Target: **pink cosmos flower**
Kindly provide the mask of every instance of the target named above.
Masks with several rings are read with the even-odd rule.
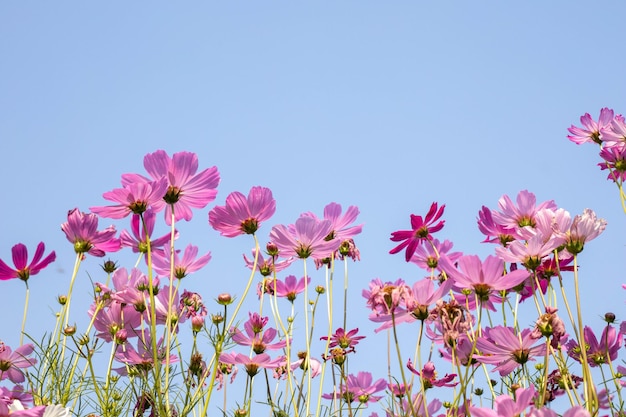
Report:
[[[104,308],[98,311],[93,304],[90,308],[87,314],[91,317],[96,314],[94,321],[94,327],[97,331],[96,336],[108,342],[116,341],[119,335],[124,339],[137,335],[139,327],[141,323],[141,314],[134,309],[132,305],[124,305],[118,302],[111,302]],[[123,329],[124,334],[117,334]]]
[[[423,321],[429,319],[431,314],[429,310],[430,305],[443,298],[446,293],[452,288],[452,279],[445,280],[436,290],[433,280],[426,278],[415,282],[410,289],[404,301],[404,307],[400,306],[394,312],[395,316],[394,319],[396,324],[413,322],[417,320]],[[384,324],[375,330],[375,333],[393,326],[391,314],[371,314],[370,320]]]
[[[209,213],[209,224],[224,237],[234,237],[243,234],[254,234],[260,226],[261,222],[268,220],[274,214],[276,207],[276,202],[273,197],[270,189],[263,187],[257,186],[251,188],[247,198],[240,192],[232,192],[226,199],[226,204],[223,206],[216,206]]]
[[[129,344],[125,345],[123,350],[119,348],[115,356],[116,360],[129,366],[136,371],[143,375],[147,375],[154,365],[154,359],[152,341],[148,333],[138,338],[137,345],[137,350]],[[168,362],[167,353],[163,339],[159,339],[157,343],[157,360],[164,364]],[[121,375],[127,375],[127,370],[125,366],[114,370]],[[175,363],[179,361],[178,357],[174,355],[170,355],[169,359],[169,363]]]
[[[298,280],[294,275],[288,275],[283,280],[269,281],[273,286],[273,290],[277,297],[285,297],[291,302],[295,301],[297,295],[303,292],[306,285],[310,284],[311,278],[309,277],[302,277]]]
[[[131,229],[132,235],[126,230],[120,231],[120,239],[122,247],[130,247],[134,253],[147,253],[148,249],[148,238],[150,238],[150,246],[151,250],[161,249],[171,241],[171,234],[168,233],[158,238],[152,238],[156,219],[156,214],[151,208],[143,213],[143,222],[141,216],[134,214],[131,219]],[[175,231],[175,240],[179,235],[178,231]]]
[[[498,247],[495,249],[498,256],[506,262],[513,263],[520,263],[530,270],[536,270],[542,263],[544,259],[552,254],[554,250],[564,243],[564,238],[560,236],[551,236],[546,240],[541,234],[535,234],[524,242],[518,240],[511,242],[505,247]]]
[[[604,145],[604,146],[611,147],[620,144],[626,143],[626,119],[621,115],[616,115],[612,120],[608,129],[606,129],[602,132],[601,139]]]
[[[367,299],[367,306],[377,315],[389,315],[393,311],[394,313],[403,302],[404,304],[410,296],[410,288],[401,278],[393,282],[387,282],[383,283],[378,277],[370,282],[369,286],[369,290],[362,290],[362,296]]]
[[[345,350],[349,350],[354,351],[354,347],[358,344],[360,340],[364,339],[367,336],[357,336],[359,329],[357,328],[351,330],[347,332],[342,328],[338,328],[334,334],[330,337],[330,341],[329,348],[339,347]],[[324,336],[319,339],[322,340],[329,340],[329,336]]]
[[[605,161],[597,165],[603,170],[609,170],[607,179],[615,182],[622,183],[626,180],[626,142],[621,143],[613,146],[605,146],[600,152],[600,157]]]
[[[546,348],[545,344],[533,345],[537,340],[529,329],[523,329],[520,335],[514,328],[501,326],[497,326],[492,328],[485,328],[483,336],[478,338],[476,342],[476,347],[484,354],[480,355],[474,355],[474,359],[482,363],[498,365],[492,370],[499,371],[501,376],[505,376],[509,374],[516,368],[530,360],[534,361],[534,357],[544,355]]]
[[[171,248],[165,245],[163,255],[157,252],[153,258],[153,267],[155,271],[161,275],[170,276],[170,272],[173,268],[173,276],[178,279],[181,279],[185,277],[190,273],[196,272],[206,265],[211,259],[211,252],[197,258],[198,252],[198,247],[190,244],[185,248],[182,260],[179,256],[178,250],[174,252],[174,266],[170,265]]]
[[[113,252],[117,251],[122,247],[119,239],[115,238],[116,230],[114,226],[110,226],[101,231],[97,231],[98,225],[98,216],[93,213],[85,214],[76,208],[68,211],[68,221],[62,224],[61,228],[66,235],[68,241],[74,245],[74,249],[77,254],[81,254],[88,253],[97,257],[103,257],[106,252]]]
[[[528,271],[524,270],[518,270],[503,274],[504,268],[504,262],[500,259],[494,256],[488,256],[483,263],[478,256],[472,255],[465,255],[458,259],[458,263],[459,269],[448,271],[449,276],[454,279],[454,286],[458,289],[469,289],[476,294],[479,301],[486,303],[495,292],[509,290],[523,282],[529,275]]]
[[[305,371],[307,370],[307,362],[311,367],[311,377],[314,378],[320,374],[322,369],[322,365],[320,361],[312,357],[309,361],[305,361],[306,357],[299,359],[295,361],[290,364],[291,370],[294,371],[298,369]],[[304,355],[306,356],[306,351]]]
[[[26,246],[20,242],[12,247],[12,256],[15,269],[8,266],[5,262],[0,259],[0,280],[7,280],[15,278],[18,278],[23,281],[27,282],[30,276],[37,274],[51,263],[55,261],[56,255],[54,251],[53,251],[44,258],[43,257],[45,250],[45,244],[41,241],[37,247],[35,254],[30,264],[27,264],[28,260],[28,252]]]
[[[362,225],[350,226],[356,219],[359,213],[358,207],[354,206],[350,206],[342,216],[342,205],[332,202],[326,206],[325,205],[323,219],[330,220],[332,225],[330,234],[326,237],[330,240],[334,238],[338,239],[342,242],[346,240],[351,239],[362,231]],[[303,213],[303,216],[311,217],[320,220],[311,212]]]
[[[0,416],[5,417],[39,417],[43,416],[47,406],[37,406],[29,409],[25,409],[22,401],[20,398],[16,398],[15,391],[4,387],[0,387]]]
[[[546,201],[538,205],[536,203],[536,198],[534,194],[526,190],[522,190],[517,195],[515,204],[506,194],[499,199],[498,205],[501,211],[492,211],[493,220],[498,224],[508,229],[518,230],[520,228],[527,226],[535,227],[536,223],[535,217],[538,211],[547,208],[556,210],[557,206],[553,200]]]
[[[446,374],[443,378],[437,379],[437,374],[435,370],[435,366],[433,362],[429,361],[425,364],[421,371],[417,370],[414,366],[411,360],[409,359],[407,364],[407,368],[416,375],[421,377],[424,385],[424,389],[428,389],[434,387],[452,387],[456,386],[459,382],[452,382],[457,375],[455,374]]]
[[[471,415],[474,417],[513,417],[520,416],[533,402],[532,400],[536,393],[533,385],[526,389],[518,388],[515,392],[515,399],[505,394],[498,396],[495,401],[495,410],[491,408],[474,407],[470,407]]]
[[[260,354],[268,350],[275,350],[284,348],[286,345],[286,340],[282,340],[272,343],[278,334],[275,328],[269,328],[263,329],[264,323],[260,330],[259,327],[259,316],[253,314],[244,324],[245,335],[237,328],[231,329],[232,339],[235,343],[245,346],[251,346],[253,350],[256,354]],[[267,317],[264,318],[265,324],[267,321]]]
[[[579,119],[583,127],[582,128],[572,125],[568,130],[570,134],[566,137],[578,145],[589,142],[594,142],[600,145],[602,141],[601,139],[609,128],[614,118],[614,114],[613,110],[606,108],[602,108],[597,122],[593,120],[589,113],[586,113]]]
[[[586,350],[587,363],[592,367],[599,366],[616,360],[623,341],[620,332],[616,330],[613,326],[607,325],[603,330],[601,337],[597,339],[591,327],[585,326],[583,331],[585,343],[588,347]],[[568,351],[568,355],[577,361],[581,362],[580,346],[572,339],[566,344]]]
[[[150,207],[162,207],[162,198],[168,186],[167,179],[164,177],[156,181],[142,182],[134,182],[126,184],[123,188],[118,188],[103,194],[103,198],[119,204],[112,206],[101,206],[91,207],[90,210],[102,217],[117,219],[125,218],[130,214],[142,214]]]
[[[279,261],[273,256],[264,257],[260,252],[257,259],[257,269],[261,274],[263,276],[270,276],[275,272],[279,272],[285,269],[291,265],[295,259],[291,257],[283,260]],[[252,250],[252,257],[250,260],[244,253],[243,257],[247,267],[251,270],[254,266],[254,260],[257,252],[256,248]]]
[[[23,369],[33,366],[37,363],[36,359],[27,357],[34,351],[34,346],[31,344],[27,344],[20,346],[14,351],[9,347],[0,342],[0,381],[7,379],[14,383],[21,383],[25,381],[25,376],[22,370]]]
[[[250,377],[254,377],[259,372],[260,368],[269,369],[274,369],[280,366],[285,361],[285,357],[283,356],[273,359],[267,354],[263,353],[250,358],[247,356],[240,353],[222,353],[219,358],[220,362],[227,364],[238,365],[242,365],[245,367],[246,371]]]
[[[438,239],[433,239],[433,240],[416,248],[416,250],[410,261],[411,262],[428,271],[437,270],[441,271],[443,270],[440,264],[440,258],[446,258],[447,264],[453,264],[463,254],[460,252],[450,252],[454,244],[447,239],[441,243]]]
[[[386,388],[387,384],[383,378],[374,381],[370,372],[359,372],[357,375],[349,374],[346,381],[346,384],[341,387],[343,391],[327,394],[323,394],[321,398],[330,399],[341,398],[347,403],[357,402],[361,404],[365,404],[371,402],[375,402],[380,400],[383,397],[372,395],[383,390]]]
[[[600,235],[605,229],[607,224],[606,220],[597,217],[594,211],[590,209],[585,209],[582,215],[575,216],[573,220],[569,221],[570,217],[569,213],[566,213],[566,227],[568,230],[563,231],[563,228],[554,232],[565,239],[565,249],[570,253],[575,255],[583,251],[585,243],[594,239]]]
[[[406,248],[405,258],[408,263],[414,254],[418,246],[425,241],[432,240],[431,234],[441,230],[444,226],[445,220],[438,221],[442,216],[446,205],[439,207],[437,203],[433,202],[428,212],[425,217],[413,214],[411,216],[411,224],[412,230],[406,230],[393,232],[390,239],[394,242],[402,242],[390,251],[389,254],[395,254]]]
[[[288,257],[292,256],[303,259],[310,257],[314,259],[323,259],[331,256],[334,251],[338,248],[341,242],[337,239],[326,240],[332,230],[333,226],[331,220],[317,220],[311,217],[302,216],[296,220],[295,225],[286,226],[282,225],[277,225],[273,227],[270,233],[270,238],[277,247],[279,251],[279,256],[284,257]]]
[[[591,414],[582,406],[574,406],[563,413],[562,417],[591,417]],[[546,407],[539,409],[533,409],[528,413],[528,417],[560,417],[557,413]]]
[[[165,206],[165,219],[167,224],[171,226],[172,210],[174,210],[175,221],[184,220],[189,221],[192,217],[192,208],[203,208],[215,199],[220,178],[219,173],[216,167],[209,168],[197,173],[198,167],[198,159],[196,153],[186,152],[177,152],[171,157],[163,149],[144,156],[144,167],[153,180],[160,180],[165,177],[168,181],[168,186],[162,200],[154,203],[153,208],[158,212]],[[151,180],[139,174],[124,174],[121,181],[124,186],[135,183],[144,183],[151,182]]]
[[[427,404],[422,394],[420,393],[413,396],[412,404],[409,404],[408,399],[403,399],[401,403],[399,413],[394,412],[391,410],[386,410],[386,417],[403,417],[412,415],[414,409],[414,411],[416,416],[443,416],[435,414],[441,409],[443,403],[437,399],[430,400]],[[462,407],[459,407],[458,414],[449,414],[461,417],[463,415],[461,411]]]
[[[498,243],[505,247],[510,241],[515,240],[515,228],[506,227],[494,221],[492,213],[494,212],[486,206],[482,206],[482,208],[479,212],[479,217],[477,221],[479,230],[486,236],[483,243]]]

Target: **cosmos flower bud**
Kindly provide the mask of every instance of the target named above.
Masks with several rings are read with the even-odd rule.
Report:
[[[218,304],[226,306],[227,305],[231,304],[233,301],[232,297],[230,294],[226,293],[223,293],[218,295],[217,300]]]

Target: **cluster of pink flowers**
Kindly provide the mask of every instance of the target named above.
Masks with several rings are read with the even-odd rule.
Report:
[[[562,416],[587,417],[607,407],[622,414],[623,404],[613,405],[614,392],[620,393],[626,368],[614,365],[625,343],[626,321],[617,326],[615,316],[607,314],[601,332],[572,319],[573,333],[569,334],[556,306],[554,286],[563,284],[565,271],[577,273],[576,263],[586,244],[601,235],[608,223],[588,208],[575,217],[551,200],[539,202],[531,191],[521,190],[514,199],[504,194],[493,209],[483,205],[476,219],[485,243],[493,243],[493,253],[485,257],[453,251],[453,241],[437,237],[445,228],[444,206],[434,201],[425,215],[410,214],[410,229],[392,232],[390,254],[404,253],[404,260],[418,267],[426,276],[413,282],[374,279],[361,291],[377,333],[386,330],[395,342],[400,373],[376,379],[369,370],[350,373],[366,336],[346,323],[347,299],[345,295],[343,326],[337,328],[332,319],[332,297],[328,297],[328,327],[324,336],[313,338],[314,316],[319,298],[329,289],[315,284],[316,300],[308,294],[314,278],[307,273],[307,259],[333,277],[335,262],[361,259],[355,239],[364,226],[356,224],[359,208],[331,202],[321,216],[305,211],[291,224],[274,224],[261,246],[257,234],[277,211],[271,189],[254,185],[247,194],[234,192],[208,211],[208,224],[223,237],[253,236],[255,243],[251,253],[242,255],[251,278],[238,302],[228,294],[217,295],[216,303],[223,312],[210,314],[201,294],[180,287],[212,260],[210,251],[200,255],[198,246],[177,247],[179,221],[192,221],[194,210],[204,208],[216,199],[220,176],[216,167],[199,170],[198,157],[189,151],[167,155],[162,149],[144,157],[146,175],[133,173],[121,176],[121,187],[105,193],[102,197],[113,205],[91,207],[89,214],[73,208],[61,228],[76,253],[78,266],[87,254],[100,258],[126,248],[145,260],[130,270],[107,260],[103,266],[108,280],[94,284],[94,297],[88,311],[90,333],[75,336],[76,327],[68,325],[69,299],[63,299],[55,343],[64,345],[71,337],[77,357],[89,361],[104,342],[111,345],[110,369],[103,386],[94,376],[93,382],[98,399],[119,378],[140,379],[142,390],[133,389],[135,414],[178,415],[177,395],[168,396],[176,376],[181,376],[187,402],[207,408],[211,390],[224,387],[228,375],[232,384],[239,369],[245,371],[247,397],[233,415],[250,416],[253,380],[261,373],[268,385],[270,372],[276,383],[290,387],[289,395],[274,394],[267,385],[267,400],[275,415],[286,415],[290,406],[308,410],[313,392],[312,379],[320,380],[319,399],[329,400],[329,414],[351,415],[389,395],[389,403],[383,407],[387,417],[424,416],[558,416],[544,405],[567,393],[570,399],[582,383],[587,407],[571,406]],[[13,350],[0,342],[0,380],[12,383],[12,388],[0,386],[0,415],[62,416],[70,412],[65,406],[27,406],[49,400],[23,384],[42,381],[27,377],[36,363],[33,344],[24,344]],[[587,114],[581,118],[582,127],[571,126],[569,139],[577,143],[593,142],[601,145],[602,168],[610,171],[609,178],[620,186],[626,176],[626,120],[604,108],[596,122]],[[19,279],[25,282],[56,260],[55,252],[46,253],[43,241],[30,261],[24,243],[12,247],[13,267],[0,259],[0,280]],[[592,394],[585,369],[609,367],[617,388]],[[237,315],[257,272],[258,311],[249,311],[247,321],[239,323]],[[484,389],[470,390],[481,367],[485,372],[494,406],[485,408],[472,394],[481,397]],[[302,299],[306,343],[294,337],[295,305]],[[402,358],[398,339],[417,334],[418,344],[412,359]],[[528,326],[521,325],[516,313],[521,304],[537,309],[537,318]],[[449,402],[427,397],[431,390],[461,387]],[[160,211],[172,232],[158,237],[152,236]],[[129,221],[128,228],[119,233],[114,225],[99,228],[101,218]],[[179,335],[189,329],[194,340],[191,349],[181,349]],[[325,366],[331,367],[332,391],[323,383]],[[287,271],[301,260],[305,274],[294,275]],[[502,383],[498,394],[488,376],[497,373]],[[203,351],[203,339],[215,348],[212,358]],[[286,321],[278,313],[283,306],[292,310]],[[275,322],[262,313],[268,303]],[[529,364],[535,361],[537,373],[530,377]],[[503,314],[504,324],[496,323],[495,312]],[[584,369],[579,374],[566,361]],[[448,364],[453,371],[437,373]],[[396,331],[414,325],[414,331]],[[441,359],[436,366],[435,351]],[[428,359],[421,357],[429,349]]]

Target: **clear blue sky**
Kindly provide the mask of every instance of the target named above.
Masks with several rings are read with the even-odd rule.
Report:
[[[216,202],[221,205],[228,193],[261,184],[272,189],[277,200],[277,215],[258,235],[265,239],[273,223],[291,223],[304,211],[320,212],[331,201],[360,207],[364,231],[357,241],[363,260],[350,268],[353,292],[350,316],[353,328],[372,329],[360,292],[372,278],[417,280],[424,274],[401,257],[388,255],[391,231],[407,228],[410,213],[423,214],[433,200],[446,205],[446,226],[438,237],[453,240],[456,250],[486,256],[493,248],[484,245],[475,220],[481,205],[496,207],[499,196],[529,189],[542,201],[552,199],[575,215],[588,206],[608,220],[607,232],[586,248],[581,259],[586,315],[596,326],[607,308],[624,317],[624,273],[626,216],[621,211],[616,189],[598,169],[596,148],[569,143],[566,129],[587,111],[596,117],[601,106],[626,113],[625,3],[617,2],[407,2],[342,1],[338,2],[107,2],[3,2],[0,6],[0,143],[4,201],[0,210],[0,258],[10,260],[10,247],[21,241],[32,250],[41,239],[59,255],[55,265],[31,279],[32,304],[29,325],[34,334],[39,324],[52,322],[53,297],[65,289],[75,254],[59,228],[70,208],[103,205],[102,193],[118,187],[121,173],[143,171],[142,156],[157,149],[197,152],[202,168],[217,165],[223,177]],[[215,257],[200,275],[189,278],[188,287],[203,292],[207,299],[223,291],[241,292],[231,285],[248,279],[240,257],[252,247],[250,239],[221,239],[205,221],[209,207],[196,213],[193,227],[180,226],[184,244],[194,243]],[[23,283],[3,282],[4,307],[13,313],[0,326],[0,339],[15,344],[20,325]],[[85,263],[78,292],[87,298],[89,279],[103,280],[96,259]]]

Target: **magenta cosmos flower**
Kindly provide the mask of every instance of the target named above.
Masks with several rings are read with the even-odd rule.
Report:
[[[295,301],[297,295],[303,292],[306,286],[310,283],[311,279],[310,277],[302,277],[298,280],[294,275],[288,275],[282,280],[275,280],[277,281],[270,280],[269,283],[272,287],[273,293],[275,293],[277,297],[282,297],[287,298],[291,302]]]
[[[503,274],[504,268],[504,261],[494,256],[488,256],[482,263],[478,256],[474,255],[464,255],[457,260],[459,269],[451,269],[447,270],[450,277],[454,278],[454,286],[459,290],[468,289],[475,293],[480,302],[488,302],[491,296],[497,292],[502,291],[509,290],[523,282],[529,276],[529,272],[525,270],[520,270],[512,271],[507,274]]]
[[[394,242],[402,242],[390,251],[389,254],[395,254],[406,248],[405,258],[408,263],[413,256],[418,246],[425,241],[433,240],[431,234],[440,230],[444,227],[445,220],[439,220],[442,216],[446,205],[439,207],[437,203],[433,202],[428,212],[425,217],[413,214],[410,217],[412,230],[406,230],[393,232],[390,239]]]
[[[288,257],[292,256],[303,259],[310,257],[317,259],[323,259],[331,256],[334,251],[339,247],[340,241],[337,239],[325,240],[332,230],[332,222],[328,220],[318,220],[314,218],[306,216],[302,216],[296,220],[295,225],[286,226],[282,225],[277,225],[273,227],[270,233],[270,238],[279,250],[279,256],[284,257]]]
[[[153,205],[154,211],[159,211],[165,206],[165,219],[167,224],[171,226],[172,210],[174,210],[174,218],[176,222],[182,219],[189,221],[192,217],[192,208],[203,208],[215,199],[220,178],[219,173],[216,167],[209,168],[197,173],[198,167],[198,159],[196,153],[186,152],[177,152],[171,157],[163,149],[144,156],[144,167],[153,180],[160,180],[165,177],[168,181],[168,186],[162,200],[156,201]],[[139,174],[123,174],[121,183],[125,186],[135,183],[144,183],[151,182],[151,180]]]
[[[28,252],[26,246],[20,242],[12,247],[12,256],[15,269],[9,267],[4,261],[0,260],[0,280],[7,280],[15,278],[19,278],[23,281],[27,282],[30,276],[37,274],[56,259],[56,255],[54,251],[49,254],[42,260],[45,250],[45,244],[41,241],[37,247],[35,254],[30,264],[27,264],[28,260]]]
[[[142,214],[150,207],[162,207],[162,199],[167,189],[168,185],[167,179],[164,177],[156,181],[128,183],[122,188],[112,190],[103,194],[103,198],[118,204],[111,206],[101,206],[91,207],[90,210],[102,217],[117,219],[125,218],[130,214]]]
[[[372,395],[383,390],[387,387],[387,384],[383,378],[374,381],[370,372],[360,372],[356,375],[350,373],[347,377],[346,384],[342,387],[343,391],[335,393],[321,395],[324,399],[332,399],[340,397],[347,403],[357,402],[363,404],[379,401],[382,397]]]
[[[359,329],[357,328],[351,330],[347,332],[342,328],[338,328],[334,334],[330,337],[330,341],[329,348],[339,347],[345,350],[349,350],[354,351],[356,345],[363,339],[367,336],[357,336]],[[329,336],[324,336],[319,339],[322,340],[329,340]]]
[[[79,254],[88,253],[97,257],[103,257],[106,252],[113,252],[117,251],[122,247],[119,239],[115,238],[116,230],[114,226],[110,226],[101,231],[97,231],[98,225],[98,216],[93,213],[86,214],[76,208],[68,211],[68,221],[62,224],[61,227],[69,242],[73,243],[75,252]]]
[[[498,365],[492,370],[499,371],[501,376],[505,376],[511,373],[513,370],[531,360],[536,356],[540,356],[545,354],[546,346],[542,343],[536,346],[532,345],[538,340],[533,337],[533,333],[528,329],[523,329],[520,335],[514,328],[501,326],[497,326],[492,328],[486,328],[483,336],[478,338],[476,342],[476,346],[483,355],[474,355],[474,358],[481,363]]]
[[[583,127],[577,127],[573,125],[568,129],[570,135],[567,136],[571,141],[579,145],[588,142],[593,142],[597,144],[601,144],[601,139],[604,133],[609,129],[614,118],[614,112],[612,109],[602,108],[597,122],[593,120],[590,114],[586,113],[580,117],[580,121]]]
[[[3,380],[8,379],[12,382],[18,384],[25,381],[25,376],[22,370],[36,364],[37,360],[33,358],[27,358],[34,350],[34,346],[31,344],[26,344],[19,347],[14,351],[9,347],[0,342],[0,381]]]
[[[173,276],[176,278],[181,279],[185,277],[190,273],[198,271],[208,263],[211,259],[211,254],[209,251],[204,255],[197,258],[198,252],[198,247],[190,244],[185,248],[182,260],[179,256],[178,251],[174,251],[174,263],[173,268],[170,263],[171,249],[169,246],[165,246],[162,254],[156,252],[153,258],[153,266],[154,270],[161,275],[166,276],[170,276],[170,273],[173,269]]]
[[[270,189],[258,186],[252,187],[247,197],[239,192],[233,192],[227,196],[225,206],[216,206],[209,213],[209,224],[224,237],[234,237],[244,234],[253,234],[259,229],[261,222],[268,220],[275,212],[276,204]]]
[[[595,335],[591,327],[585,326],[583,331],[585,343],[588,347],[586,350],[586,355],[587,361],[590,366],[594,367],[609,363],[617,359],[619,350],[622,345],[622,336],[614,327],[607,325],[604,329],[599,340]],[[572,339],[567,343],[568,355],[577,361],[581,362],[580,348],[576,341]]]

